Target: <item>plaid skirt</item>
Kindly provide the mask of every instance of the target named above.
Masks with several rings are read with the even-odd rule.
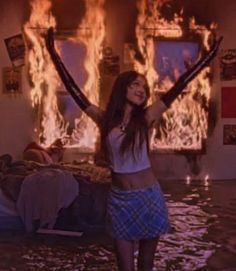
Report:
[[[165,200],[159,184],[156,184],[146,188],[130,190],[123,190],[112,186],[108,199],[107,212],[107,225],[106,225],[108,233],[115,239],[126,240],[137,240],[154,238],[168,232],[170,228]]]

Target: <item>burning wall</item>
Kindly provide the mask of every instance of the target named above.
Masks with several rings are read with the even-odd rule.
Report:
[[[39,140],[45,145],[49,145],[55,138],[62,137],[67,138],[68,147],[76,146],[86,150],[94,150],[97,134],[97,127],[85,116],[75,119],[75,129],[68,135],[68,124],[58,108],[57,92],[60,82],[46,51],[42,35],[48,27],[52,26],[56,28],[56,18],[52,13],[52,2],[48,0],[31,0],[31,15],[24,28],[27,37],[31,45],[28,50],[29,70],[32,82],[32,106],[37,107],[40,116],[38,128]],[[137,0],[137,17],[135,30],[138,50],[141,55],[142,61],[133,58],[133,68],[146,75],[152,90],[152,102],[156,95],[160,95],[171,87],[182,71],[173,64],[174,60],[164,55],[159,55],[158,41],[164,39],[165,41],[178,40],[187,41],[191,37],[200,43],[203,51],[209,49],[210,36],[216,25],[211,24],[208,28],[202,25],[197,25],[194,18],[184,18],[183,11],[166,20],[161,12],[166,4],[171,1],[161,0],[157,1]],[[210,94],[210,82],[209,78],[210,68],[206,67],[202,72],[189,86],[185,91],[182,98],[177,100],[162,118],[161,123],[154,131],[151,144],[153,150],[201,150],[203,141],[207,137],[208,125],[208,113]],[[82,19],[76,29],[65,34],[71,42],[82,44],[86,49],[84,68],[88,74],[87,79],[82,87],[86,94],[93,103],[98,104],[100,88],[99,82],[101,77],[98,67],[102,57],[102,48],[106,36],[105,29],[105,0],[86,0]],[[171,62],[173,77],[167,76],[161,79],[155,64],[158,58],[163,62]],[[187,65],[192,65],[193,59],[186,49],[180,54],[183,54],[183,62]],[[57,29],[58,36],[61,30]]]
[[[181,67],[177,65],[178,54],[182,54],[182,59],[186,68],[194,62],[194,52],[191,52],[190,48],[185,47],[175,55],[173,59],[169,57],[167,52],[162,52],[158,51],[158,40],[167,40],[199,41],[202,51],[209,49],[210,36],[215,25],[211,24],[209,28],[201,25],[197,25],[194,18],[188,19],[188,28],[185,24],[183,14],[174,14],[173,19],[167,21],[160,12],[161,8],[169,1],[151,1],[137,0],[138,14],[136,29],[136,35],[138,43],[138,47],[144,59],[143,63],[136,61],[135,64],[137,70],[146,75],[152,90],[152,100],[154,100],[156,95],[166,92],[174,83],[183,71],[181,73]],[[201,150],[203,141],[207,137],[208,123],[208,111],[211,87],[209,79],[210,69],[208,66],[200,74],[186,89],[181,97],[175,101],[171,107],[164,115],[161,121],[161,125],[153,132],[152,149],[179,150]],[[168,63],[169,68],[173,71],[162,78],[161,79],[155,66],[155,60],[160,57],[163,68]],[[175,50],[177,46],[175,43],[171,50]]]

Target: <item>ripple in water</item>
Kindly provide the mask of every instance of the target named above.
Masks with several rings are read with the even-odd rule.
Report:
[[[173,230],[174,231],[161,237],[155,257],[155,262],[154,266],[160,271],[169,270],[179,270],[184,271],[195,270],[206,266],[207,260],[215,251],[218,245],[212,242],[205,241],[204,238],[208,231],[208,227],[212,224],[208,221],[217,216],[213,215],[210,215],[205,212],[198,206],[189,204],[182,202],[174,202],[170,200],[168,203],[169,217]],[[188,199],[193,198],[191,194]]]

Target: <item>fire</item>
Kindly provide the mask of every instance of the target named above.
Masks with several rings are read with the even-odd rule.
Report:
[[[48,0],[31,0],[31,14],[29,20],[24,27],[25,34],[30,43],[28,54],[29,72],[32,84],[31,95],[33,107],[37,107],[40,117],[40,132],[39,136],[41,144],[48,146],[57,138],[68,138],[67,131],[68,125],[64,120],[58,108],[57,101],[57,91],[60,84],[60,80],[52,63],[49,55],[45,47],[43,36],[46,30],[50,27],[56,27],[56,21],[51,12],[52,2]],[[90,100],[95,104],[98,104],[99,75],[98,64],[101,57],[101,47],[105,34],[104,19],[105,15],[103,9],[104,0],[86,0],[86,13],[82,21],[81,25],[79,25],[76,37],[68,37],[75,42],[82,43],[85,45],[87,53],[86,52],[85,68],[88,74],[88,78],[84,86],[81,86]],[[87,149],[94,150],[98,131],[97,128],[92,121],[83,115],[80,119],[75,120],[75,129],[67,144],[77,143],[73,144],[87,150]]]
[[[210,26],[210,31],[206,26],[198,25],[197,26],[196,21],[194,17],[192,17],[191,19],[190,17],[189,26],[190,30],[191,30],[200,35],[202,39],[203,46],[208,50],[210,49],[209,46],[209,40],[213,30],[217,28],[217,24],[213,23]]]
[[[191,181],[191,177],[189,176],[187,176],[185,181],[187,185],[190,185]]]
[[[86,12],[84,17],[81,23],[78,27],[77,36],[73,40],[81,42],[85,45],[86,49],[86,53],[85,68],[88,74],[88,78],[84,85],[83,89],[90,101],[94,104],[98,105],[99,101],[99,88],[100,76],[98,66],[98,64],[102,58],[102,45],[105,35],[105,27],[104,23],[105,13],[103,7],[106,0],[86,0]],[[84,148],[88,150],[94,150],[96,141],[98,134],[98,130],[96,126],[93,121],[84,114],[83,114],[81,119],[76,121],[77,126],[82,134],[80,135],[79,146],[80,148]],[[78,134],[76,129],[71,137],[76,138]]]
[[[202,140],[207,137],[208,120],[208,113],[206,109],[208,105],[210,94],[210,87],[209,76],[210,68],[206,67],[192,83],[186,88],[184,97],[176,100],[168,111],[163,115],[162,124],[155,129],[151,141],[151,149],[184,150],[198,150],[202,148]],[[159,52],[155,52],[155,39],[162,38],[169,39],[169,38],[178,40],[183,37],[183,32],[181,25],[183,18],[179,15],[175,14],[173,20],[168,21],[161,17],[159,10],[167,0],[158,1],[138,0],[137,3],[138,11],[138,15],[136,27],[136,35],[139,49],[145,61],[144,63],[135,62],[135,69],[140,72],[146,75],[152,92],[152,100],[156,99],[156,95],[166,91],[172,86],[181,73],[177,67],[172,67],[174,78],[167,76],[161,81],[158,73],[155,67],[155,60]],[[189,30],[196,35],[200,36],[203,45],[208,51],[211,32],[217,26],[212,24],[209,31],[207,27],[197,25],[194,18],[190,18],[189,23]],[[184,51],[183,56],[186,63],[192,64],[188,51]]]
[[[25,34],[30,43],[28,51],[29,72],[32,84],[31,96],[32,100],[32,105],[38,109],[40,117],[40,142],[47,146],[56,139],[66,137],[68,125],[63,118],[58,108],[56,95],[60,81],[45,47],[43,36],[43,32],[51,26],[56,27],[56,21],[51,12],[52,0],[31,0],[31,15],[24,27]],[[201,73],[188,87],[184,96],[181,101],[177,99],[170,109],[165,113],[161,121],[164,125],[158,126],[153,134],[151,144],[153,149],[168,149],[175,150],[196,149],[202,149],[202,141],[207,135],[207,125],[208,114],[207,109],[210,96],[209,67],[206,67]],[[137,0],[138,13],[136,31],[138,47],[144,59],[142,63],[135,61],[135,69],[146,75],[152,90],[151,97],[153,101],[158,93],[167,91],[182,72],[174,66],[173,78],[166,76],[162,82],[155,66],[157,54],[155,47],[155,40],[161,37],[167,39],[181,39],[183,35],[182,24],[183,20],[182,15],[175,14],[172,20],[168,21],[161,16],[160,9],[168,0],[151,1],[147,0]],[[98,64],[102,57],[102,45],[105,35],[104,21],[105,17],[104,6],[105,0],[85,0],[86,11],[81,23],[78,27],[76,35],[70,39],[85,46],[86,50],[86,59],[84,65],[87,72],[87,80],[82,88],[90,100],[97,105],[99,101],[99,84],[100,78]],[[94,123],[83,114],[81,118],[75,120],[75,128],[68,142],[77,146],[84,150],[94,151],[98,130]],[[194,18],[189,19],[189,30],[199,36],[205,49],[209,49],[209,42],[212,31],[216,26],[212,24],[209,28],[197,25]],[[183,53],[186,63],[191,62],[187,51]]]
[[[31,14],[28,22],[24,26],[24,32],[29,43],[28,55],[29,73],[31,78],[32,86],[31,92],[32,106],[37,108],[39,112],[40,124],[36,125],[40,127],[39,139],[42,144],[48,146],[57,138],[62,138],[65,134],[65,125],[57,106],[56,91],[59,84],[59,79],[47,52],[42,34],[45,30],[52,26],[52,27],[56,27],[56,22],[50,11],[51,7],[51,2],[48,0],[40,1],[42,0],[34,0],[30,2],[31,6]]]

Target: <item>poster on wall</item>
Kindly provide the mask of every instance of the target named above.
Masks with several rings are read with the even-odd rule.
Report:
[[[222,81],[232,80],[236,79],[236,49],[226,49],[228,50],[223,50],[221,51],[220,64],[220,76]]]
[[[236,86],[234,87],[222,87],[221,92],[221,114],[222,118],[236,118]]]
[[[130,43],[126,43],[124,44],[123,53],[123,63],[127,65],[135,63],[134,62],[135,48],[134,44]]]
[[[19,67],[4,67],[2,70],[2,81],[3,85],[2,87],[3,93],[8,94],[17,94],[22,93],[21,82],[21,68]]]
[[[13,65],[13,66],[18,67],[24,65],[25,47],[23,36],[22,34],[17,34],[17,35],[4,39],[5,43],[9,57]]]
[[[103,59],[101,63],[100,62],[101,66],[104,76],[105,75],[117,76],[120,72],[120,59],[118,55],[114,55],[113,51],[111,47],[105,47],[103,50]]]
[[[226,145],[236,145],[236,125],[230,125],[228,124],[223,126],[223,144]]]

